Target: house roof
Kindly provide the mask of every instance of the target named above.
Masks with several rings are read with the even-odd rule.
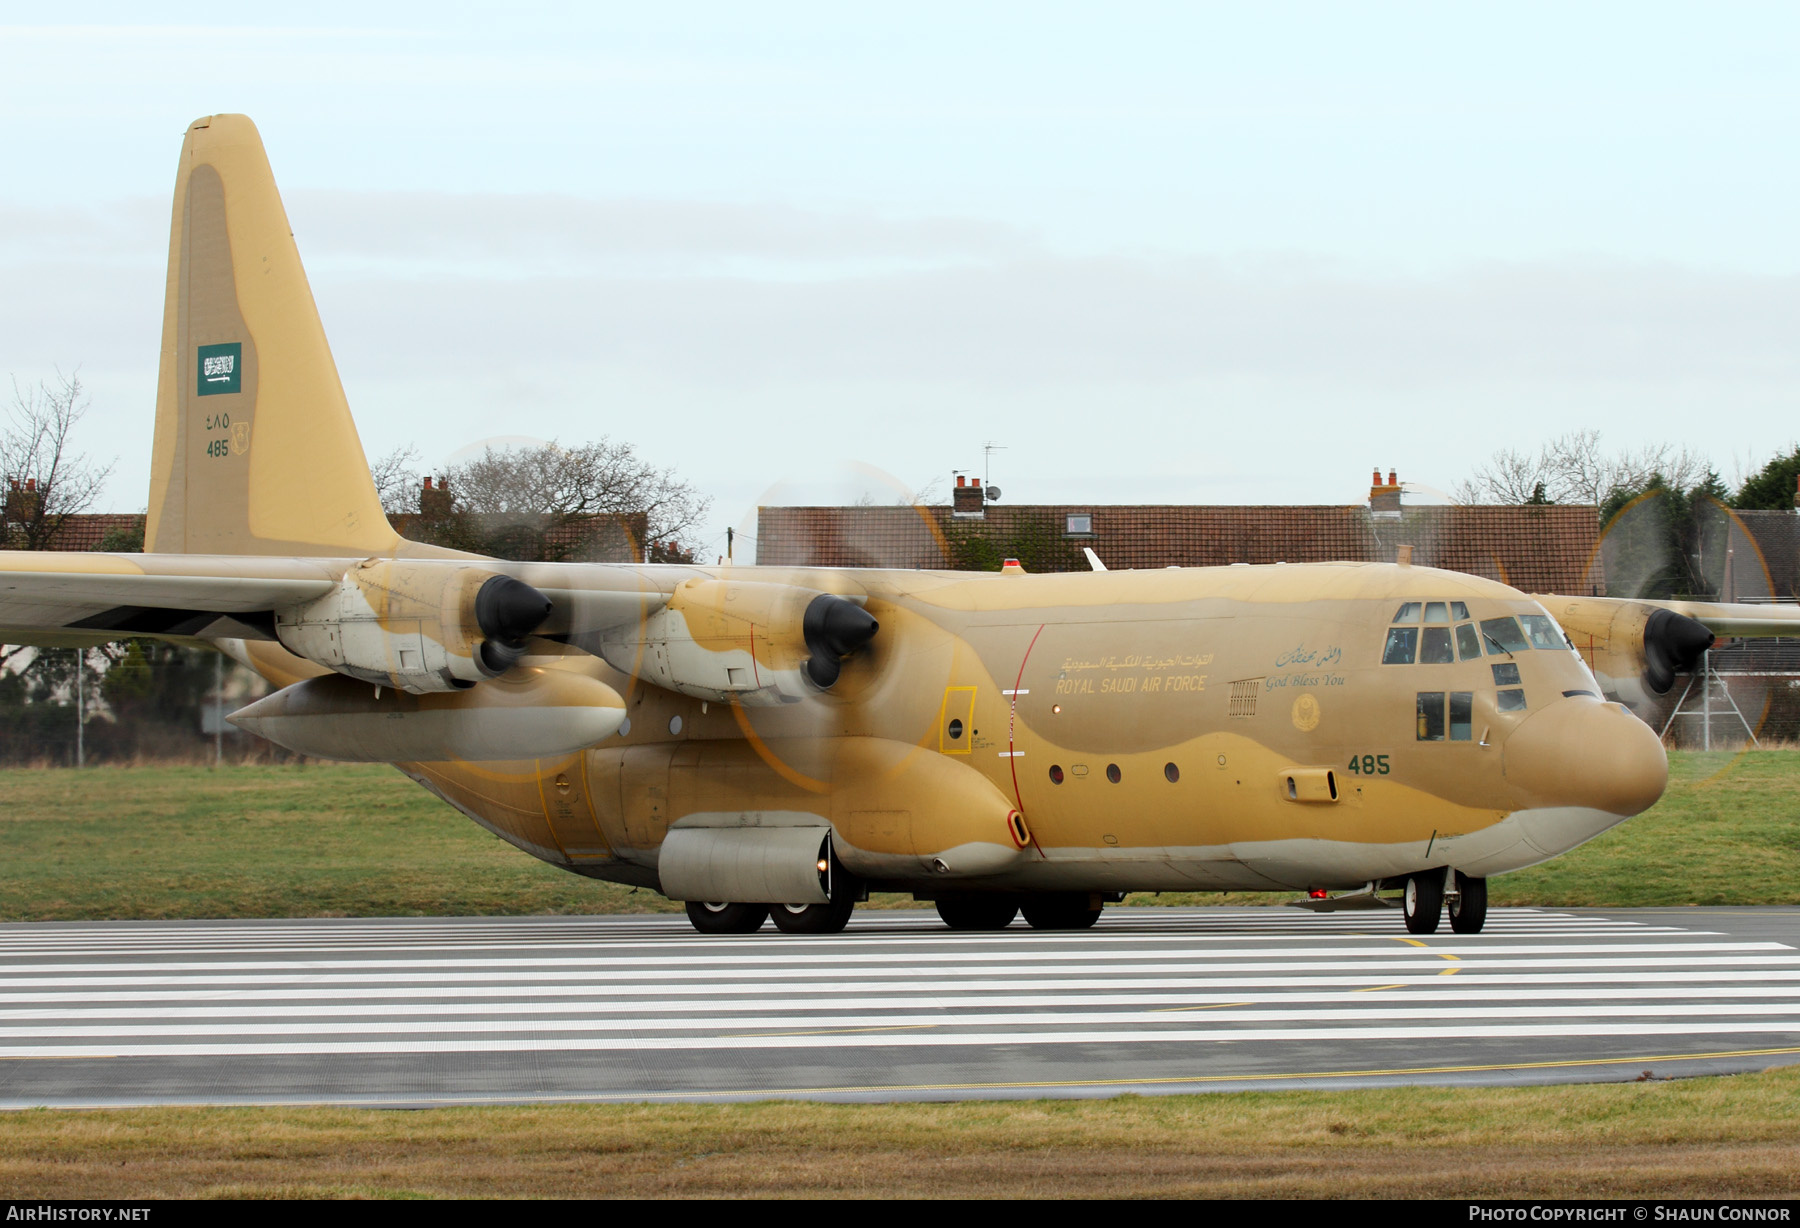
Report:
[[[939,568],[949,565],[948,541],[971,526],[999,543],[1025,532],[1052,532],[1077,547],[1090,546],[1110,569],[1250,563],[1394,560],[1400,545],[1413,546],[1412,562],[1494,578],[1528,591],[1576,593],[1605,592],[1595,508],[1582,506],[1433,506],[1405,508],[1397,518],[1372,517],[1366,506],[988,505],[982,521],[954,518],[949,507],[767,507],[759,508],[757,562],[788,566]],[[1092,534],[1080,537],[1067,532],[1069,515],[1090,515]]]

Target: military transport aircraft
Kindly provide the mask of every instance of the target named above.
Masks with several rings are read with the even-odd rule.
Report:
[[[836,932],[871,889],[914,893],[954,928],[1083,928],[1128,890],[1301,891],[1319,908],[1398,905],[1412,933],[1483,928],[1487,876],[1553,858],[1655,803],[1668,771],[1659,737],[1616,701],[1660,692],[1719,634],[1794,630],[1768,609],[1531,596],[1487,579],[1396,562],[1046,574],[503,562],[403,540],[384,517],[260,138],[245,116],[198,119],[185,135],[174,198],[145,554],[0,553],[0,640],[71,647],[142,635],[217,646],[280,688],[231,717],[238,725],[306,755],[390,763],[507,842],[575,873],[663,891],[705,932]]]

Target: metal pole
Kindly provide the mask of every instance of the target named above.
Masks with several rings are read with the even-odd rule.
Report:
[[[1710,693],[1711,687],[1710,650],[1703,652],[1701,661],[1703,688],[1703,750],[1711,751],[1710,722]]]
[[[84,745],[85,707],[84,698],[85,649],[77,649],[76,687],[77,695],[77,767],[83,767],[85,762]]]
[[[215,767],[222,763],[222,679],[223,653],[215,656]]]

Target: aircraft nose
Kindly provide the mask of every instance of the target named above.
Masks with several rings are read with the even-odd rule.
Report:
[[[1503,751],[1503,775],[1529,806],[1581,807],[1627,818],[1649,808],[1661,797],[1667,782],[1667,758],[1659,738],[1650,727],[1617,704],[1604,703],[1590,697],[1574,696],[1560,699],[1529,717],[1506,738]]]

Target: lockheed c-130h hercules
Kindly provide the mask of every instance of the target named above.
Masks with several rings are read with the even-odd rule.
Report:
[[[174,198],[145,554],[6,554],[0,560],[0,640],[75,646],[144,635],[217,646],[280,688],[231,718],[276,743],[319,757],[388,762],[515,847],[576,873],[663,891],[705,932],[835,932],[870,889],[914,893],[957,929],[1088,927],[1107,902],[1135,890],[1303,891],[1325,909],[1399,902],[1410,931],[1482,928],[1488,876],[1552,858],[1655,803],[1667,780],[1659,737],[1616,701],[1658,690],[1719,633],[1775,633],[1783,624],[1767,609],[1532,597],[1490,580],[1419,566],[1358,563],[1053,574],[505,562],[402,540],[384,518],[260,139],[248,118],[219,114],[193,123],[182,149]]]

